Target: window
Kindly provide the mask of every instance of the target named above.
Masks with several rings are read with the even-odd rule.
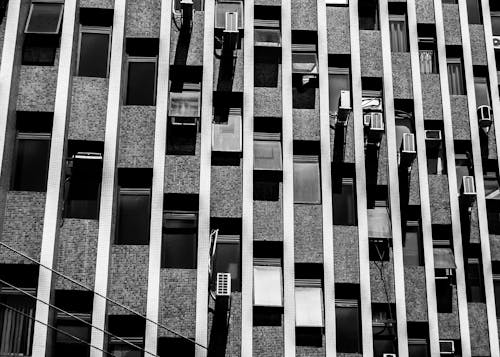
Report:
[[[231,273],[231,289],[233,292],[237,291],[241,291],[241,243],[240,245],[241,235],[226,235],[218,234],[217,243],[215,254],[215,270],[214,279],[218,273]]]
[[[475,90],[476,104],[477,107],[484,105],[490,106],[490,96],[488,82],[486,77],[474,77]]]
[[[378,239],[388,239],[392,238],[392,232],[390,214],[387,205],[386,201],[376,201],[374,208],[368,208],[368,237]]]
[[[461,95],[465,94],[464,85],[463,67],[461,58],[448,58],[447,63],[449,86],[450,95]]]
[[[482,269],[482,264],[479,258],[467,258],[466,265],[466,276],[467,296],[469,302],[485,302],[484,289],[484,281]]]
[[[359,20],[359,24],[360,30],[379,30],[378,9],[378,1],[374,0],[363,0],[359,1],[358,8]]]
[[[131,188],[119,187],[119,194],[116,244],[138,244],[147,245],[149,241],[150,211],[150,188]]]
[[[342,180],[342,188],[340,193],[333,192],[333,224],[338,225],[357,225],[357,216],[356,193],[353,178],[347,178],[343,177]]]
[[[359,300],[341,300],[337,299],[335,303],[336,331],[337,351],[344,353],[356,353],[361,352],[361,321],[359,307]]]
[[[481,4],[481,0],[467,0],[467,4],[468,20],[469,24],[482,24],[482,17]]]
[[[26,34],[23,45],[22,62],[23,65],[52,66],[55,60],[56,52],[59,42],[59,38],[54,35],[46,35]]]
[[[408,356],[411,357],[425,357],[429,356],[429,351],[428,344],[426,339],[408,338]]]
[[[0,0],[0,24],[2,24],[3,20],[4,20],[8,4],[8,0]]]
[[[282,171],[282,154],[280,137],[280,133],[255,133],[254,134],[254,170],[271,170]]]
[[[0,296],[0,300],[3,305],[0,308],[0,355],[5,356],[31,356],[32,343],[35,311],[35,300],[21,293],[17,292],[13,289],[2,287],[2,292]],[[29,293],[36,295],[36,289],[30,289]]]
[[[78,71],[78,76],[97,77],[106,78],[108,75],[111,38],[111,28],[101,27],[94,27],[80,26],[80,38],[78,63],[77,65]]]
[[[294,166],[293,170],[294,180],[294,203],[310,203],[317,204],[321,203],[320,171],[319,164],[319,160],[318,156],[294,155]]]
[[[204,7],[204,0],[193,0],[193,9],[197,11],[203,11]],[[174,3],[174,8],[176,11],[180,11],[182,7],[181,2],[181,0],[175,0]]]
[[[408,221],[406,225],[405,236],[403,251],[404,265],[409,266],[419,266],[424,264],[422,244],[422,238],[420,225],[420,221]]]
[[[163,217],[162,259],[161,264],[161,268],[192,269],[196,269],[197,249],[197,233],[198,229],[197,216],[196,212],[182,211],[165,211]]]
[[[134,315],[110,315],[108,318],[108,329],[110,333],[125,340],[125,342],[110,335],[108,345],[108,352],[116,357],[143,357],[144,353],[140,349],[144,348],[144,344],[145,322],[144,318]]]
[[[126,96],[125,105],[155,105],[156,97],[156,83],[157,57],[141,57],[129,56],[127,59],[127,73]]]
[[[318,65],[316,49],[316,44],[292,44],[292,73],[298,74],[311,75],[318,75]]]
[[[255,19],[254,24],[254,41],[255,46],[266,47],[281,47],[281,40],[280,19]]]
[[[195,344],[183,338],[175,337],[158,337],[158,355],[161,357],[176,356],[191,357],[195,357]],[[190,338],[193,340],[195,338]]]
[[[282,276],[281,259],[263,258],[254,258],[253,278],[254,284],[254,295],[253,300],[254,306],[277,307],[283,307],[283,283]]]
[[[496,11],[491,13],[492,31],[494,36],[500,36],[500,12]]]
[[[499,265],[497,261],[493,261],[492,263],[493,269],[493,276],[494,292],[496,311],[496,315],[497,319],[500,319],[500,282]]]
[[[59,33],[62,18],[63,8],[63,4],[59,3],[33,2],[31,5],[25,29],[25,34],[55,34]]]
[[[215,10],[216,15],[215,22],[215,27],[225,29],[225,14],[228,12],[238,12],[238,28],[243,28],[243,5],[242,1],[232,0],[217,0]]]
[[[437,58],[436,51],[433,49],[419,49],[420,73],[425,74],[438,73],[437,70]],[[420,42],[419,43],[419,48],[423,47],[424,46],[420,46]],[[421,41],[420,37],[419,41]]]
[[[319,279],[304,279],[300,280],[296,279],[295,284],[295,300],[296,322],[296,327],[323,327],[323,296],[321,282]]]
[[[397,349],[396,335],[397,336],[395,316],[396,316],[394,304],[383,303],[374,303],[372,306],[372,320],[374,357],[383,357],[384,353],[396,353]]]
[[[339,101],[341,92],[343,90],[351,90],[349,67],[329,67],[329,109],[330,115],[335,114],[338,112]]]
[[[389,17],[390,37],[391,43],[391,48],[392,52],[409,52],[408,41],[408,36],[406,20],[406,15],[399,15],[390,14]]]
[[[242,152],[242,117],[241,108],[230,108],[227,116],[227,120],[223,121],[219,121],[215,116],[212,125],[212,151],[219,152]]]
[[[437,302],[437,312],[446,313],[452,312],[452,299],[453,289],[452,282],[453,270],[456,269],[455,258],[449,240],[434,240],[433,243],[434,247],[433,248],[436,288]]]

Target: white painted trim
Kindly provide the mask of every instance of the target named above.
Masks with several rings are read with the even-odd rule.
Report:
[[[282,135],[283,155],[283,273],[284,295],[284,357],[294,357],[296,352],[295,329],[295,295],[294,238],[294,200],[293,177],[293,112],[292,89],[292,58],[291,47],[292,43],[291,34],[291,18],[292,14],[291,7],[291,1],[283,1],[281,14],[282,38],[282,127],[283,131]]]
[[[66,123],[68,116],[71,91],[73,42],[75,34],[76,1],[67,1],[64,6],[57,81],[54,107],[53,124],[48,175],[48,180],[40,258],[40,264],[49,267],[53,267],[60,219],[60,204],[62,176],[64,165],[64,152],[66,132]],[[49,303],[53,284],[51,271],[41,268],[39,271],[35,319],[46,324],[50,321]],[[48,330],[47,326],[36,322],[34,329],[32,357],[44,357],[48,347],[47,342]]]
[[[359,269],[361,314],[362,326],[362,348],[364,356],[373,356],[373,337],[370,280],[369,250],[368,231],[366,179],[365,164],[364,132],[361,103],[362,93],[360,49],[359,23],[358,12],[358,1],[350,1],[349,8],[350,23],[352,90],[354,130],[354,144],[355,156],[357,203],[358,223],[359,255]]]
[[[439,356],[439,331],[437,309],[437,300],[435,280],[434,260],[432,234],[431,215],[427,164],[423,106],[423,99],[420,68],[416,11],[416,0],[407,0],[407,4],[409,35],[409,40],[412,74],[414,109],[414,119],[418,166],[422,228],[423,246],[425,266],[426,292],[427,296],[427,309],[429,328],[429,344],[431,356]]]
[[[455,155],[453,133],[453,126],[448,81],[446,52],[442,2],[441,0],[434,0],[434,5],[436,25],[436,35],[442,100],[444,131],[449,188],[449,195],[453,237],[453,241],[456,269],[458,307],[462,352],[462,357],[471,357],[470,335],[469,330],[468,308],[467,303],[462,241],[461,227],[455,164]]]
[[[335,301],[334,258],[333,218],[332,195],[331,162],[330,129],[329,104],[329,87],[327,35],[328,28],[327,23],[326,4],[325,0],[318,0],[317,6],[318,26],[318,56],[319,78],[319,101],[321,161],[320,165],[321,169],[322,213],[323,253],[324,283],[324,295],[325,351],[326,357],[332,357],[336,355],[336,334]]]
[[[242,251],[241,255],[242,271],[242,302],[241,319],[242,323],[241,332],[241,357],[253,357],[253,341],[252,337],[253,333],[253,180],[254,142],[253,138],[254,124],[254,12],[254,0],[246,0],[244,12],[245,16],[244,23],[245,33],[243,45],[244,61],[243,128],[243,137],[242,208],[242,243],[241,247]]]
[[[215,0],[206,0],[205,5],[204,38],[203,59],[201,126],[200,180],[199,197],[198,245],[197,266],[197,285],[196,308],[196,342],[201,345],[208,346],[208,291],[209,287],[208,274],[210,239],[210,207],[211,173],[211,159],[212,105],[214,81],[214,28]],[[195,357],[205,357],[208,351],[196,345],[195,350]]]
[[[112,238],[113,204],[114,187],[115,183],[119,128],[119,122],[122,99],[121,85],[122,81],[122,63],[124,48],[124,37],[127,0],[115,1],[114,11],[110,66],[107,110],[103,161],[101,195],[100,200],[99,223],[96,264],[95,287],[95,292],[107,297]],[[94,295],[92,322],[95,327],[91,332],[91,344],[102,349],[106,346],[105,335],[100,329],[105,329],[106,321],[107,301],[101,297]],[[101,357],[102,353],[95,349],[91,351],[90,357]]]
[[[161,13],[159,47],[157,89],[154,150],[151,201],[151,208],[149,254],[148,279],[145,340],[145,350],[152,354],[157,354],[158,329],[160,289],[160,283],[163,216],[163,203],[166,147],[168,110],[169,83],[171,32],[172,8],[173,0],[161,2]]]
[[[383,83],[384,113],[386,129],[388,164],[388,176],[390,207],[392,227],[393,258],[394,276],[394,287],[396,307],[398,345],[398,356],[403,357],[408,357],[408,344],[405,287],[402,236],[401,227],[401,219],[398,166],[396,140],[396,129],[394,109],[392,57],[389,25],[388,0],[379,0],[382,54],[383,70]]]
[[[461,29],[465,76],[469,113],[470,132],[472,147],[474,171],[476,190],[476,198],[479,223],[480,239],[482,259],[486,305],[487,311],[489,340],[491,356],[498,357],[500,353],[496,318],[494,286],[493,284],[490,247],[484,185],[480,142],[476,100],[472,56],[468,18],[467,5],[466,0],[458,0]],[[470,326],[470,328],[475,328],[475,326]]]

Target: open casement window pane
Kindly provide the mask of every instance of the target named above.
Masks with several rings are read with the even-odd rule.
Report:
[[[404,264],[408,266],[410,265],[417,266],[421,265],[423,260],[421,256],[422,251],[421,248],[421,236],[420,227],[418,222],[408,222],[406,230],[405,239],[405,243],[403,248],[403,252]]]
[[[384,239],[388,239],[392,237],[392,233],[390,216],[389,211],[387,207],[376,207],[368,210],[368,237],[377,239],[381,238]]]
[[[147,245],[149,241],[150,211],[150,189],[142,189],[120,188],[118,222],[118,229],[117,244],[132,244]]]
[[[183,92],[170,92],[170,100],[169,111],[168,115],[171,117],[198,118],[200,117],[200,100],[201,96],[199,91],[187,91]]]
[[[157,61],[156,57],[129,57],[128,60],[127,90],[126,97],[126,105],[155,105],[156,93],[156,69]]]
[[[103,28],[94,28],[82,27],[80,35],[80,46],[78,66],[78,75],[81,76],[106,78],[108,74],[109,54],[111,33],[111,29]]]
[[[292,73],[303,74],[318,74],[318,66],[316,50],[316,45],[292,45]]]
[[[193,212],[169,211],[164,212],[163,225],[162,252],[162,257],[161,268],[192,269],[196,269],[197,245],[197,214]]]
[[[219,0],[216,2],[216,6],[215,11],[216,11],[215,28],[225,28],[225,16],[226,12],[238,12],[238,28],[243,28],[243,5],[242,1]]]
[[[461,95],[465,94],[464,88],[463,71],[462,63],[460,58],[449,58],[447,61],[447,65],[449,85],[450,95]]]
[[[321,203],[320,173],[319,172],[319,161],[317,156],[294,156],[294,203]]]
[[[295,292],[296,323],[296,327],[323,327],[323,299],[322,288],[320,287],[320,283],[314,284],[319,286],[304,286],[310,284],[302,284],[302,282],[296,281]]]
[[[255,28],[254,33],[254,38],[255,46],[266,47],[279,47],[281,44],[281,33],[279,28]]]
[[[486,78],[484,77],[474,77],[475,90],[476,104],[477,107],[484,105],[490,106],[490,97],[488,83]]]
[[[455,258],[453,252],[451,248],[439,247],[433,247],[434,261],[434,269],[456,269]]]
[[[240,279],[241,265],[240,236],[231,236],[219,235],[217,241],[215,256],[215,270],[214,279],[217,275],[217,273],[231,273],[231,291],[241,291],[241,277]]]
[[[342,191],[339,193],[333,193],[333,223],[336,225],[357,225],[357,216],[356,195],[354,185],[354,180],[351,178],[342,178]]]
[[[231,109],[226,122],[213,122],[212,131],[212,150],[218,152],[241,152],[242,148],[242,122],[241,109]]]
[[[283,293],[282,272],[282,268],[279,266],[264,266],[254,265],[254,306],[281,307],[283,303],[282,297]]]
[[[361,335],[359,306],[358,301],[354,300],[337,300],[336,303],[335,313],[336,321],[337,351],[344,353],[355,353],[360,352]]]
[[[273,170],[282,171],[282,155],[281,144],[279,134],[274,134],[256,133],[254,137],[254,170]]]
[[[491,13],[491,15],[492,31],[494,36],[500,36],[500,12],[494,12],[496,13]]]
[[[25,33],[50,34],[55,34],[59,33],[61,23],[63,8],[63,4],[36,2],[31,4],[31,6],[26,25]]]
[[[391,42],[391,48],[392,52],[408,52],[408,42],[406,24],[406,20],[405,15],[389,15],[390,36]]]
[[[0,356],[31,356],[35,308],[34,300],[24,295],[14,294],[1,294],[0,301],[11,308],[0,306]],[[20,311],[22,314],[15,311]]]
[[[47,188],[47,180],[50,149],[50,134],[40,133],[17,133],[16,147],[15,168],[12,189],[20,191],[33,191],[44,192]]]
[[[348,68],[343,68],[333,67],[329,69],[329,110],[330,114],[336,114],[338,111],[339,101],[341,90],[350,90],[350,77]]]

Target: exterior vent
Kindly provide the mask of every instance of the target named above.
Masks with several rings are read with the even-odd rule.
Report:
[[[227,297],[231,295],[231,274],[229,273],[217,273],[216,282],[216,296],[219,297]]]
[[[440,348],[440,352],[441,356],[445,355],[450,356],[454,356],[455,354],[455,348],[454,341],[452,340],[440,340],[439,342]]]
[[[474,177],[472,176],[463,176],[462,181],[462,193],[465,195],[475,195],[476,193],[474,181]]]
[[[404,133],[403,136],[401,151],[403,153],[414,154],[416,153],[415,142],[415,138],[413,133]]]
[[[492,123],[491,111],[491,107],[486,105],[482,105],[477,108],[477,113],[479,124],[480,127],[489,129]]]
[[[425,140],[428,141],[439,141],[439,143],[442,139],[440,130],[425,130]]]
[[[382,113],[371,113],[371,119],[370,126],[370,130],[381,131],[385,130],[384,129],[384,123]]]
[[[225,15],[225,27],[224,32],[229,33],[238,33],[238,12],[226,12]]]
[[[350,91],[348,90],[341,90],[339,99],[339,103],[337,117],[337,121],[340,123],[346,123],[349,117],[352,108],[351,107],[351,102]]]

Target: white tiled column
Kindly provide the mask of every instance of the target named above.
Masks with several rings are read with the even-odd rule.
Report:
[[[364,132],[361,103],[362,93],[360,50],[359,23],[358,12],[358,0],[350,0],[349,6],[351,45],[351,63],[352,85],[353,109],[354,131],[355,167],[356,171],[356,188],[358,223],[359,255],[361,315],[362,329],[362,348],[364,356],[373,356],[373,337],[370,280],[369,249],[368,233],[366,180],[365,163]]]
[[[443,13],[441,0],[434,0],[435,15],[438,58],[442,99],[443,117],[447,167],[449,187],[449,194],[452,225],[454,254],[455,256],[457,289],[459,320],[461,339],[462,357],[471,357],[471,351],[468,312],[464,266],[460,216],[456,175],[454,143],[453,134],[450,97],[448,81],[446,51],[444,34]]]
[[[424,253],[427,302],[427,312],[429,327],[429,344],[431,356],[439,356],[439,333],[437,309],[437,301],[435,279],[433,246],[432,235],[431,214],[427,165],[423,106],[422,87],[420,69],[416,12],[416,0],[407,0],[409,39],[412,74],[414,109],[414,119],[418,166],[420,199],[422,224],[423,249]]]
[[[116,0],[114,8],[113,28],[112,37],[108,95],[105,134],[100,205],[95,284],[94,292],[107,297],[109,272],[113,215],[113,197],[115,181],[120,111],[122,99],[121,97],[122,69],[126,8],[127,0]],[[105,299],[95,294],[94,298],[92,318],[93,327],[91,334],[91,344],[104,350],[105,344],[105,336],[104,332],[106,321],[106,308],[107,304]],[[96,349],[91,349],[91,357],[101,357],[103,353]]]
[[[159,47],[156,110],[153,170],[151,204],[148,280],[147,304],[146,313],[145,350],[155,355],[157,350],[160,288],[160,277],[161,257],[164,183],[168,109],[170,54],[171,41],[170,37],[172,13],[172,0],[167,0],[161,2],[161,13]]]
[[[53,268],[60,217],[60,198],[62,183],[62,177],[64,161],[64,151],[67,121],[69,109],[69,97],[71,92],[72,74],[72,64],[73,44],[75,32],[76,6],[76,1],[66,1],[64,5],[58,72],[54,110],[47,189],[40,259],[40,264]],[[49,316],[49,306],[45,304],[50,302],[53,273],[49,270],[42,267],[39,271],[36,308],[35,319],[46,324],[50,321]],[[48,330],[47,326],[40,323],[35,323],[34,331],[32,357],[44,357],[46,353]]]
[[[200,168],[199,209],[198,234],[197,279],[196,314],[196,342],[203,346],[208,346],[208,291],[209,287],[208,274],[210,239],[210,199],[211,177],[211,137],[213,108],[212,107],[214,73],[214,26],[215,0],[206,0],[205,7],[203,61],[202,94],[201,121],[201,145]],[[205,357],[208,351],[200,346],[196,346],[196,357]]]

